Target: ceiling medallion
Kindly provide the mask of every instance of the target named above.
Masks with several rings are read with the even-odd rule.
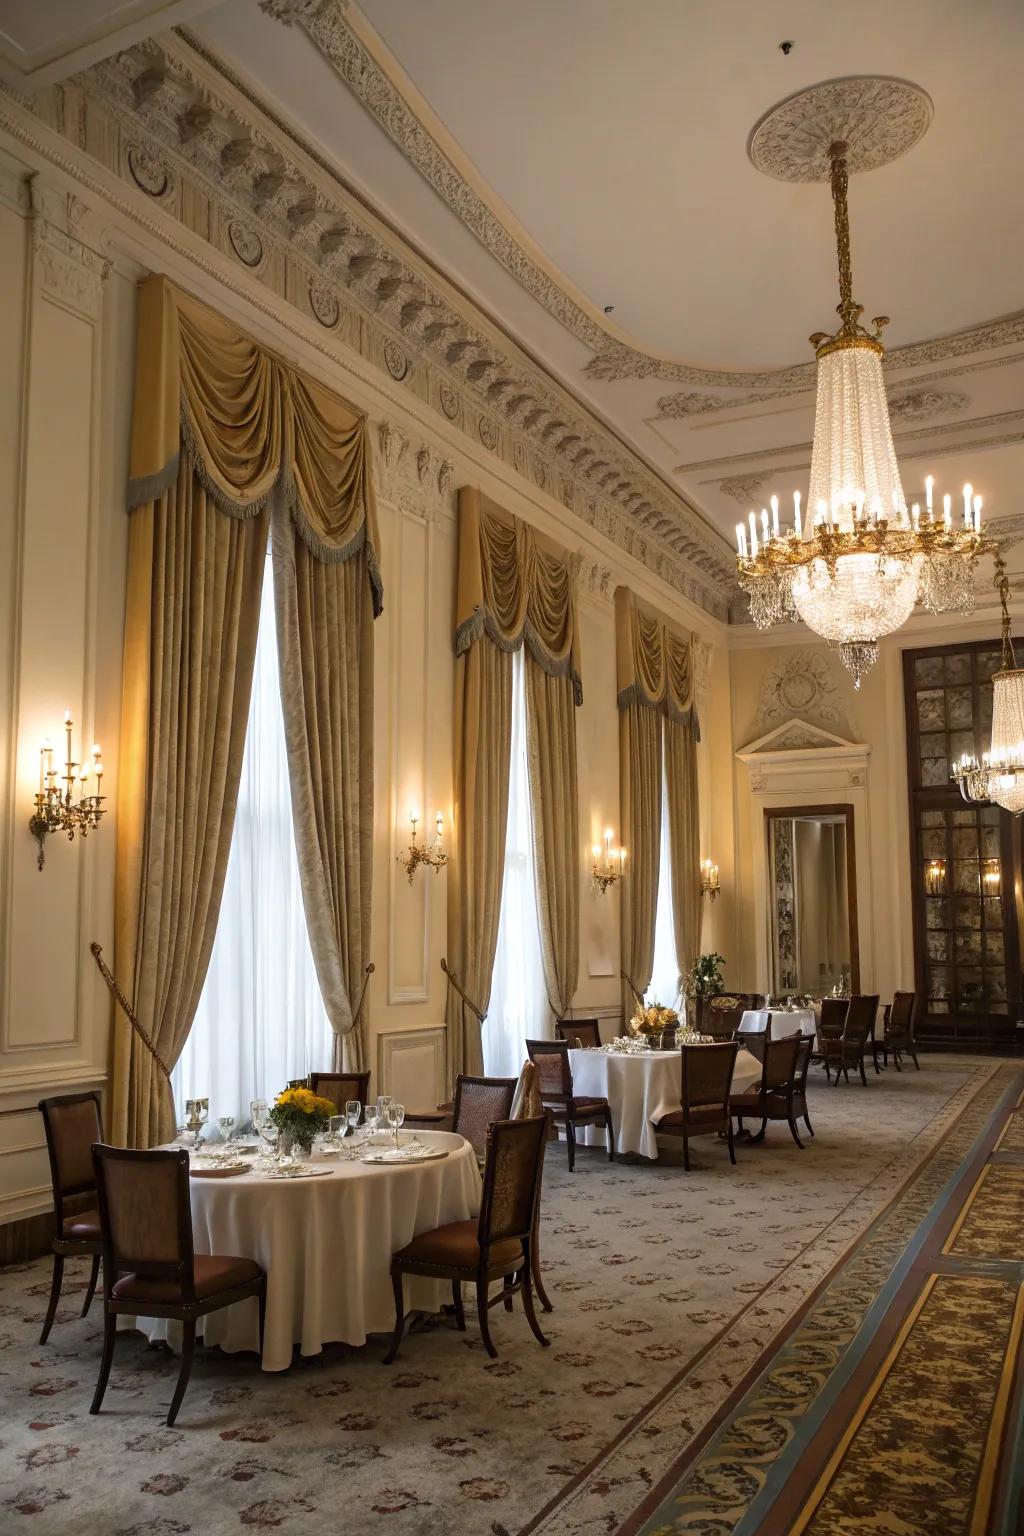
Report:
[[[309,293],[309,299],[311,311],[320,324],[327,328],[332,328],[337,325],[340,315],[340,308],[337,296],[329,289],[315,284],[310,286]]]
[[[838,330],[812,334],[818,372],[815,422],[806,516],[801,519],[800,491],[794,493],[794,527],[780,530],[778,496],[756,517],[737,526],[738,580],[748,596],[754,625],[765,629],[785,619],[800,620],[837,649],[856,686],[878,657],[878,640],[904,625],[919,598],[930,612],[971,611],[975,603],[974,572],[979,555],[996,547],[981,532],[981,498],[964,486],[962,520],[954,527],[951,496],[944,496],[941,514],[935,512],[932,476],[926,477],[926,507],[907,506],[896,459],[882,369],[884,315],[862,325],[863,306],[853,299],[847,190],[851,164],[870,169],[905,151],[926,129],[932,109],[925,94],[900,82],[845,81],[812,88],[769,114],[751,137],[751,158],[769,173],[796,179],[818,179],[823,135],[850,131],[852,143],[835,136],[826,146],[836,234],[840,300]],[[897,92],[890,134],[876,118],[858,119],[856,107],[895,101],[891,91],[840,92],[840,88],[874,84],[914,91],[921,98],[916,114]],[[774,123],[771,152],[762,130]],[[826,104],[817,115],[807,107],[808,101]]]
[[[131,145],[127,152],[127,160],[129,171],[137,186],[149,195],[155,197],[161,197],[168,191],[170,183],[167,171],[159,160],[146,149],[138,145]]]
[[[240,261],[249,268],[256,268],[263,258],[263,247],[259,236],[248,226],[236,220],[231,222],[228,227],[228,236],[233,250]]]
[[[754,127],[747,149],[753,165],[768,176],[787,181],[828,181],[831,175],[829,149],[838,140],[847,144],[847,170],[852,174],[879,168],[906,153],[925,135],[934,114],[931,99],[921,87],[900,79],[878,76],[856,76],[819,83],[799,92],[773,107]]]

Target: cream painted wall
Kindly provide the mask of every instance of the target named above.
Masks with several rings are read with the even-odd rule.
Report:
[[[619,893],[596,894],[590,875],[590,849],[607,824],[618,838],[618,748],[613,591],[619,580],[698,635],[705,729],[699,768],[709,798],[703,821],[726,882],[731,867],[732,751],[724,628],[457,430],[425,426],[382,370],[378,381],[341,350],[332,360],[267,305],[254,284],[253,297],[222,285],[206,266],[157,245],[77,183],[0,137],[0,387],[0,1049],[0,1223],[48,1209],[49,1177],[36,1103],[46,1094],[107,1085],[112,1005],[87,950],[96,938],[112,959],[115,813],[85,843],[51,840],[41,874],[28,828],[42,736],[57,736],[66,706],[75,714],[76,740],[103,744],[107,792],[115,796],[127,521],[124,505],[133,367],[135,284],[149,270],[163,270],[364,408],[374,429],[385,612],[376,627],[375,836],[371,1063],[377,1083],[419,1106],[437,1102],[444,1088],[444,979],[446,875],[420,870],[410,885],[395,856],[409,841],[408,809],[450,814],[454,658],[451,643],[456,546],[455,495],[460,484],[472,483],[579,554],[584,702],[577,716],[581,819],[578,838],[582,923],[578,1013],[619,1015]],[[733,907],[727,893],[713,912],[714,933],[730,928]]]

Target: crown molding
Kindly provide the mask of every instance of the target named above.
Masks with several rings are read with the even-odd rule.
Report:
[[[726,620],[736,592],[731,554],[725,541],[631,449],[427,263],[291,133],[207,55],[180,36],[168,35],[118,55],[29,100],[7,93],[11,105],[34,115],[70,147],[72,176],[84,154],[117,179],[127,207],[141,222],[154,206],[219,256],[227,258],[279,306],[286,306],[333,342],[358,354],[436,415],[627,552],[685,598],[719,620]]]
[[[262,10],[285,25],[298,25],[339,78],[411,164],[496,261],[577,340],[594,354],[583,370],[590,379],[606,382],[651,378],[687,385],[785,393],[815,388],[815,360],[765,369],[734,369],[705,366],[640,347],[613,323],[550,261],[507,206],[486,183],[353,0],[260,0]],[[895,372],[1024,342],[1024,310],[945,335],[894,348],[885,353],[883,368]]]

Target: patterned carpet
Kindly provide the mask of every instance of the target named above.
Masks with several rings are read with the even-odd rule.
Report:
[[[175,1377],[175,1361],[134,1334],[120,1340],[103,1415],[87,1415],[98,1359],[99,1309],[78,1320],[84,1273],[75,1274],[47,1347],[36,1344],[49,1282],[48,1262],[0,1269],[0,1529],[50,1536],[70,1528],[84,1536],[213,1536],[244,1531],[348,1528],[407,1536],[610,1536],[617,1531],[729,1533],[771,1485],[773,1468],[849,1346],[918,1227],[998,1103],[1014,1069],[988,1062],[931,1058],[922,1071],[871,1077],[870,1089],[812,1086],[810,1109],[817,1136],[802,1154],[776,1125],[762,1147],[739,1147],[737,1169],[713,1140],[696,1143],[697,1168],[608,1162],[584,1148],[570,1178],[563,1148],[550,1148],[545,1183],[543,1249],[545,1273],[556,1311],[543,1321],[553,1345],[544,1352],[533,1342],[520,1312],[491,1314],[499,1360],[488,1361],[473,1322],[464,1336],[443,1320],[428,1320],[408,1338],[397,1366],[384,1370],[381,1347],[336,1348],[281,1375],[262,1375],[252,1357],[200,1356],[179,1421],[170,1431],[162,1423]],[[972,1274],[971,1315],[992,1315],[971,1358],[980,1393],[995,1393],[1014,1315],[1007,1276]],[[877,1390],[868,1429],[876,1452],[899,1428],[901,1382],[914,1382],[910,1349]],[[1017,1208],[1001,1187],[1017,1154],[1006,1151],[984,1202],[979,1193],[957,1236],[963,1246],[996,1224],[989,1198],[1004,1200],[1002,1226]],[[965,1307],[952,1276],[934,1284],[914,1323],[941,1339]],[[837,1524],[822,1504],[809,1532],[910,1532],[915,1525]],[[967,1464],[978,1462],[967,1442],[983,1420],[964,1381],[957,1399]],[[833,1278],[760,1378],[755,1370],[829,1276]]]

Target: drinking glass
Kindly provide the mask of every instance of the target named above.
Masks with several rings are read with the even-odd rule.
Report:
[[[330,1116],[328,1138],[331,1144],[340,1145],[345,1134],[348,1122],[344,1115]]]
[[[389,1099],[387,1107],[387,1114],[388,1122],[394,1130],[395,1136],[395,1148],[399,1147],[399,1130],[404,1120],[405,1110],[404,1106]]]
[[[392,1096],[387,1094],[379,1094],[376,1102],[378,1122],[387,1121],[387,1107],[392,1101]]]
[[[360,1101],[356,1100],[350,1100],[345,1102],[345,1114],[347,1125],[353,1133],[358,1125],[362,1107]]]
[[[236,1123],[234,1115],[223,1115],[218,1118],[218,1127],[220,1131],[222,1139],[226,1143],[230,1141]]]
[[[377,1131],[380,1123],[381,1113],[379,1105],[375,1103],[368,1103],[365,1108],[364,1119],[364,1127],[367,1133],[367,1143],[372,1143],[373,1138]]]

